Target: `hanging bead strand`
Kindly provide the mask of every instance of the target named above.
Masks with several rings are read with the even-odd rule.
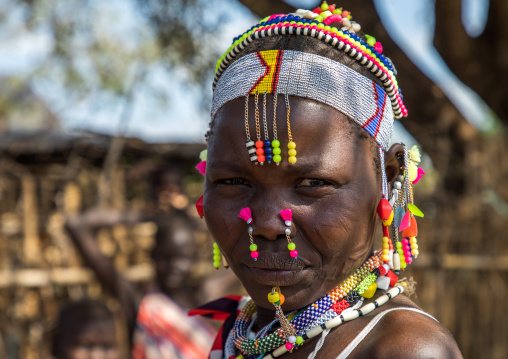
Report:
[[[245,126],[246,136],[247,138],[246,145],[250,158],[251,162],[257,163],[258,158],[256,152],[255,144],[252,140],[250,136],[249,117],[249,95],[248,93],[245,97]]]
[[[255,118],[256,130],[257,140],[255,144],[256,148],[257,160],[259,164],[263,165],[265,161],[264,151],[263,147],[264,143],[261,139],[261,128],[260,124],[259,107],[259,93],[255,92]]]
[[[296,149],[296,145],[292,138],[290,122],[290,107],[288,94],[285,94],[285,100],[287,112],[287,121],[288,139],[289,141],[287,147],[288,145],[288,162],[292,164],[296,163],[297,160],[296,155],[297,154]]]
[[[269,139],[268,127],[267,118],[266,108],[267,106],[267,94],[266,91],[263,95],[263,119],[264,131],[265,139],[264,144],[265,158],[267,163],[270,164],[272,161],[273,156],[272,153],[271,143]]]
[[[277,138],[277,125],[276,121],[277,115],[277,98],[278,94],[276,93],[275,92],[273,99],[274,104],[273,121],[273,130],[274,138],[271,144],[272,144],[273,160],[276,164],[276,165],[280,165],[281,159],[281,154],[280,143],[278,139]]]

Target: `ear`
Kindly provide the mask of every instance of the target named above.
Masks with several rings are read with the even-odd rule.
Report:
[[[389,150],[385,154],[385,169],[388,183],[392,184],[397,179],[398,175],[402,173],[401,167],[404,165],[404,146],[400,143],[396,143],[391,146]]]

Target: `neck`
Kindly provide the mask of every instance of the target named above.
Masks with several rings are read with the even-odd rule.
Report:
[[[258,331],[263,328],[274,320],[275,316],[275,310],[271,308],[269,309],[257,305],[257,322],[254,327],[254,331]]]

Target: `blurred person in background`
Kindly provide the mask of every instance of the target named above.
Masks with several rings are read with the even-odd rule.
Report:
[[[104,304],[98,301],[85,300],[68,303],[60,312],[52,340],[52,355],[57,359],[120,359],[120,353],[114,315]]]
[[[121,213],[111,210],[101,210],[95,209],[82,214],[68,218],[66,225],[69,234],[87,264],[95,273],[102,286],[119,300],[127,322],[131,341],[133,358],[180,358],[184,359],[205,358],[213,340],[214,331],[206,322],[187,317],[187,310],[180,304],[184,304],[188,307],[193,304],[181,302],[189,298],[189,287],[187,283],[196,254],[196,244],[192,223],[185,212],[175,209],[173,214],[158,220],[159,225],[155,237],[155,245],[151,253],[154,263],[155,270],[156,288],[147,294],[141,292],[135,285],[119,274],[110,260],[101,253],[95,234],[99,229],[121,224],[132,224],[149,219],[135,213]]]

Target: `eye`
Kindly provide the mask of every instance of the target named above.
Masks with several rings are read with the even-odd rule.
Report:
[[[331,182],[326,180],[313,178],[305,178],[307,179],[303,179],[298,183],[297,187],[316,187],[331,186],[335,185]]]

